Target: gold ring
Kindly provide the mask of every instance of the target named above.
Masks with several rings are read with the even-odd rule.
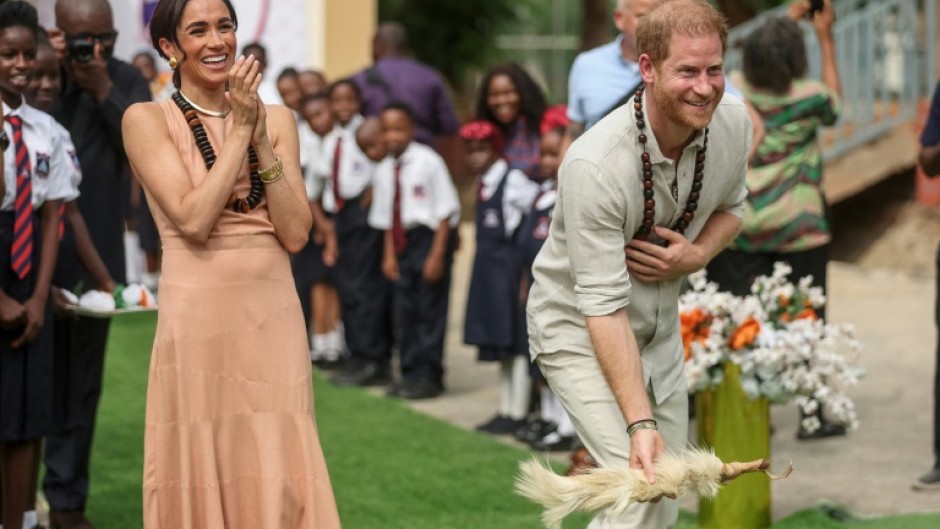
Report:
[[[250,92],[249,97],[254,100],[258,100],[258,95],[255,93],[251,93]]]

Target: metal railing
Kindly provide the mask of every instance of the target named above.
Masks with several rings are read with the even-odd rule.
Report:
[[[824,132],[822,138],[825,159],[836,158],[885,134],[915,119],[918,115],[918,106],[923,99],[931,96],[935,81],[937,0],[840,0],[835,3],[837,18],[833,31],[838,66],[841,79],[843,108],[839,122]],[[741,60],[740,41],[764,22],[767,17],[785,15],[786,6],[782,6],[734,28],[729,36],[729,48],[725,58],[727,71],[740,70]],[[821,75],[819,44],[809,23],[801,23],[804,27],[811,76],[818,79]]]

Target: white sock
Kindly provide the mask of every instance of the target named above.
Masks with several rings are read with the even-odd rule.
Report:
[[[550,417],[549,419],[557,425],[557,432],[563,436],[571,436],[575,435],[575,429],[566,411],[558,398],[550,389],[546,388],[547,397],[543,392],[543,406],[548,406]]]
[[[503,416],[509,416],[512,411],[512,397],[513,393],[512,382],[512,359],[503,359],[500,364],[500,395],[498,411],[498,415]]]
[[[527,356],[517,355],[511,359],[512,395],[512,403],[510,409],[510,417],[516,420],[525,419],[528,413],[530,401],[532,380],[529,371],[529,360]]]
[[[341,321],[337,323],[335,328],[333,332],[335,336],[334,340],[335,348],[338,352],[338,356],[347,356],[348,354],[346,342],[345,337],[345,329],[343,324]]]
[[[328,342],[328,335],[324,334],[314,334],[312,341],[311,357],[315,360],[320,359],[329,359],[329,350],[327,346]]]
[[[24,512],[23,517],[23,529],[33,529],[38,523],[38,515],[36,510],[32,510]],[[0,529],[2,529],[1,525]]]
[[[546,383],[540,391],[541,410],[540,411],[542,420],[548,422],[554,422],[555,417],[554,414],[554,395]]]

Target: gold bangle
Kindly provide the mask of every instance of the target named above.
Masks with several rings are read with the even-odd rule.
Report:
[[[259,177],[264,184],[270,184],[276,181],[282,177],[284,173],[283,169],[283,165],[280,158],[278,157],[273,165],[259,172]]]

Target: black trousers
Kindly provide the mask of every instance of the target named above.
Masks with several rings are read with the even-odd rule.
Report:
[[[46,437],[44,459],[46,470],[43,482],[44,493],[53,511],[84,511],[89,489],[89,464],[99,398],[101,392],[105,349],[107,341],[110,319],[77,318],[54,318],[54,379],[53,390],[55,426],[54,432]]]
[[[456,246],[456,233],[452,232],[448,242],[442,279],[435,283],[428,283],[423,277],[424,263],[432,247],[434,232],[428,228],[420,227],[407,231],[407,246],[399,258],[399,279],[394,286],[394,319],[398,333],[402,376],[405,382],[429,381],[440,385],[443,381],[444,344],[448,317],[449,294],[453,253]]]
[[[775,263],[779,261],[787,262],[793,270],[788,280],[795,283],[807,275],[813,275],[813,286],[821,287],[826,294],[827,276],[827,266],[829,259],[829,245],[825,245],[809,250],[785,253],[771,252],[745,252],[728,249],[721,252],[707,266],[707,278],[719,285],[720,289],[740,296],[749,294],[752,283],[759,276],[772,274]],[[825,320],[825,308],[816,311],[819,317]]]
[[[371,228],[367,222],[369,208],[356,199],[348,201],[343,209],[333,216],[340,256],[334,269],[334,281],[341,304],[346,343],[352,358],[386,365],[390,363],[392,346],[391,299],[392,285],[382,273],[381,267],[384,245],[384,232]]]
[[[934,384],[934,437],[934,447],[935,463],[934,468],[940,469],[940,337],[938,337],[936,365]],[[935,300],[935,320],[938,331],[940,334],[940,275],[938,275],[936,295]],[[936,267],[938,272],[940,272],[940,246],[938,246],[936,261]]]

